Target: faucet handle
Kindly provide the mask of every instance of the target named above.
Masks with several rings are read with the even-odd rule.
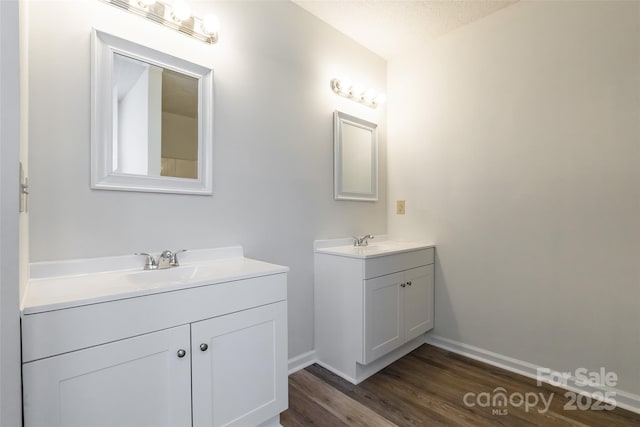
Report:
[[[177,257],[178,253],[186,252],[188,250],[184,249],[182,249],[172,253],[172,255],[170,265],[174,267],[180,266],[179,265],[179,261]]]
[[[144,266],[144,270],[152,270],[157,269],[158,265],[152,255],[148,253],[140,252],[138,252],[134,254],[137,255],[147,256],[146,262]]]

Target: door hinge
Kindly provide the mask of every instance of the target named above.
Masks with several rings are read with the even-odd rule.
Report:
[[[24,171],[22,163],[20,161],[19,168],[19,211],[20,213],[29,211],[28,210],[29,181],[27,177],[24,176]]]

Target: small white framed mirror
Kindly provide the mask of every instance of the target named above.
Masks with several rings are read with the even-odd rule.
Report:
[[[354,116],[349,115],[339,111],[334,111],[334,200],[378,201],[378,154],[377,125]]]
[[[212,191],[213,80],[214,70],[95,29],[92,33],[91,174],[91,187],[95,189],[211,195]]]

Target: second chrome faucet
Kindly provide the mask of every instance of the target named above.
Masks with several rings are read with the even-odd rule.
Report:
[[[142,255],[147,257],[144,267],[144,270],[150,270],[165,269],[179,266],[179,261],[176,254],[187,251],[183,249],[174,252],[169,250],[164,250],[158,257],[157,262],[151,254],[140,252],[134,254],[137,255]]]

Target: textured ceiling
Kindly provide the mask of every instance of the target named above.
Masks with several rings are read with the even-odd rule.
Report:
[[[386,59],[390,59],[418,46],[426,44],[435,38],[512,4],[518,0],[434,0],[425,1],[421,0],[292,0],[292,1],[362,45]]]

